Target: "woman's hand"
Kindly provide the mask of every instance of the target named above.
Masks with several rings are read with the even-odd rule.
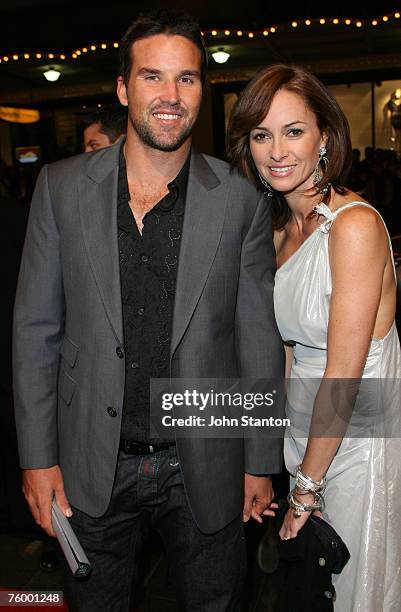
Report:
[[[300,517],[296,518],[294,515],[294,509],[290,508],[287,512],[282,526],[279,532],[279,536],[280,536],[282,540],[287,540],[291,538],[295,538],[300,530],[305,524],[309,518],[312,512],[302,512]]]
[[[284,540],[295,538],[300,530],[305,524],[309,518],[312,512],[302,512],[300,517],[296,518],[294,515],[295,511],[292,507],[287,512],[282,526],[279,532],[279,536]],[[314,495],[312,494],[299,495],[295,494],[298,500],[305,504],[310,504],[314,503]],[[312,513],[314,514],[322,518],[321,512],[317,510]]]

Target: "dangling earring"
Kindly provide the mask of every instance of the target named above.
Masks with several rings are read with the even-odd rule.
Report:
[[[266,190],[264,193],[269,197],[273,197],[274,195],[274,191],[269,183],[263,178],[259,172],[258,173],[259,177]]]
[[[321,145],[319,149],[319,157],[314,173],[313,182],[315,186],[322,180],[323,176],[321,165],[325,166],[323,169],[326,173],[329,161],[326,155],[327,151],[325,145]]]

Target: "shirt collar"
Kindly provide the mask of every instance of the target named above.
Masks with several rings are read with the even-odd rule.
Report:
[[[185,198],[188,180],[191,156],[191,152],[189,152],[188,156],[176,178],[169,182],[167,185],[169,192],[177,197],[179,195]],[[119,159],[118,190],[118,200],[129,201],[130,197],[126,167],[126,162],[124,152],[124,146],[125,140],[124,138],[120,148]]]

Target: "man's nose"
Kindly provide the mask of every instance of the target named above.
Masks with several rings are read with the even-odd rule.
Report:
[[[167,102],[172,105],[178,103],[180,99],[178,85],[176,81],[167,81],[163,86],[162,92],[160,97],[163,102]]]

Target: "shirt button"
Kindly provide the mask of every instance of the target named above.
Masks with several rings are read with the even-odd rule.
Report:
[[[122,359],[123,359],[124,355],[123,351],[121,347],[117,347],[116,349],[116,353],[119,358]]]
[[[319,559],[319,564],[322,568],[323,567],[326,565],[326,561],[325,558],[321,557]]]
[[[139,367],[139,363],[137,362],[132,362],[131,366],[133,369],[137,369]]]
[[[140,307],[137,312],[138,315],[141,316],[144,314],[145,310],[143,307]]]
[[[331,599],[333,598],[333,594],[329,591],[325,591],[324,594],[324,595],[327,599]]]
[[[146,254],[142,254],[141,256],[141,260],[144,264],[145,263],[149,260],[149,258]]]
[[[117,415],[117,411],[112,407],[108,407],[107,409],[108,415],[112,417],[116,417]]]

